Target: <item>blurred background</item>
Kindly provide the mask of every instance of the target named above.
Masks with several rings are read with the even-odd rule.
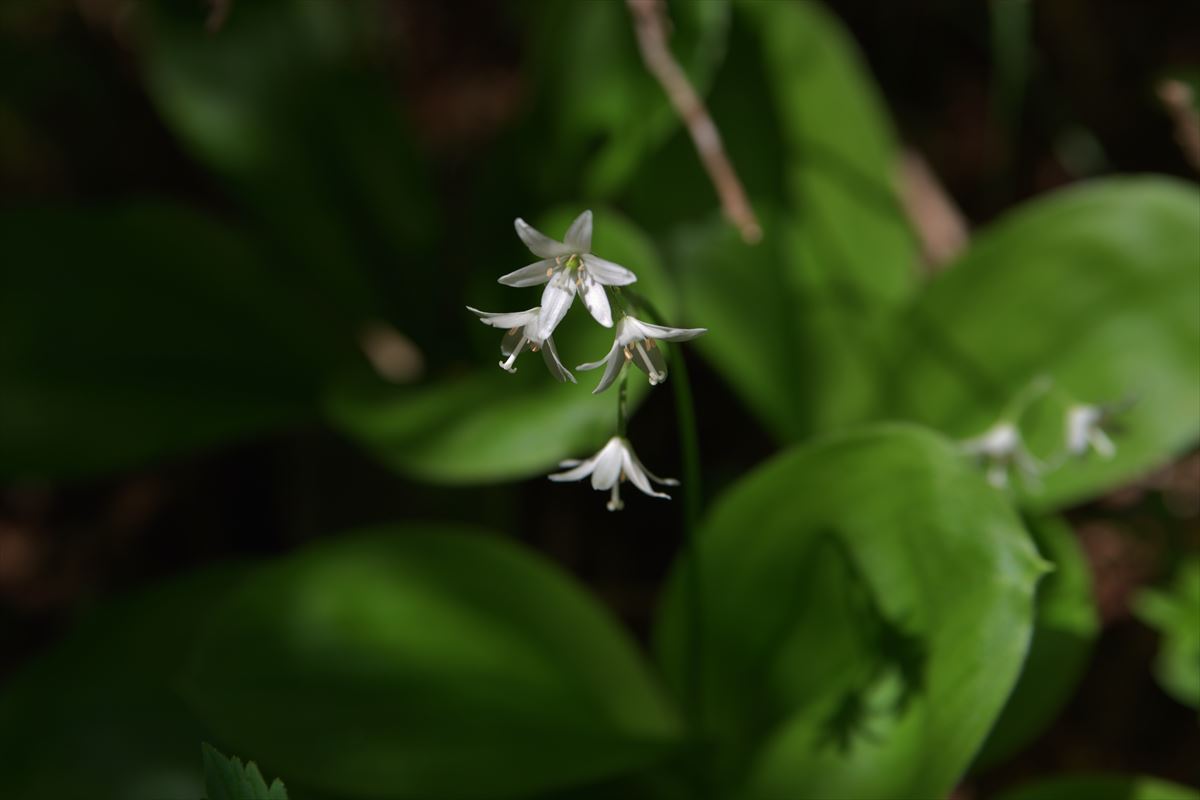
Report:
[[[656,292],[680,269],[693,228],[731,228],[684,128],[640,59],[630,14],[622,2],[139,0],[6,0],[0,8],[0,602],[0,683],[55,645],[80,615],[114,597],[205,564],[282,555],[313,539],[378,522],[436,519],[485,524],[523,540],[583,580],[641,639],[647,636],[661,584],[682,539],[680,505],[631,496],[624,514],[610,514],[586,485],[552,485],[542,477],[547,457],[584,456],[612,424],[611,399],[578,407],[588,422],[565,437],[576,449],[552,454],[535,440],[541,418],[550,437],[565,424],[532,397],[551,390],[536,356],[524,356],[513,379],[494,368],[498,333],[477,324],[463,306],[510,311],[535,305],[535,291],[496,287],[494,278],[531,261],[511,229],[519,215],[556,237],[583,207],[597,208],[596,251],[634,269],[674,323],[716,326]],[[1117,173],[1159,173],[1195,182],[1200,148],[1194,93],[1200,73],[1200,10],[1188,0],[1091,0],[883,3],[828,0],[838,46],[856,55],[894,145],[894,185],[927,276],[946,267],[979,229],[1023,201],[1080,180]],[[1099,768],[1139,772],[1199,787],[1197,715],[1155,681],[1159,633],[1133,610],[1140,592],[1168,581],[1200,543],[1200,453],[1193,452],[1067,514],[1095,603],[1095,641],[1063,709],[1028,747],[967,776],[955,798],[985,798],[1031,777]],[[758,30],[723,3],[669,3],[672,48],[707,103],[770,242],[771,205],[793,168],[767,88]],[[778,413],[755,411],[699,351],[682,348],[696,399],[706,495],[715,494],[779,448]],[[674,399],[668,386],[648,392],[629,429],[644,462],[661,475],[680,475]],[[558,344],[570,365],[600,357],[609,341],[574,308]],[[473,454],[473,431],[506,426],[519,415],[528,424]],[[821,409],[798,409],[793,439],[827,427]],[[814,118],[844,102],[836,91],[811,101]],[[583,398],[595,373],[579,373]],[[528,449],[511,471],[503,458]]]

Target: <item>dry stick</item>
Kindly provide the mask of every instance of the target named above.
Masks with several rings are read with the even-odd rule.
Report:
[[[634,20],[634,26],[642,57],[649,71],[660,83],[677,112],[685,123],[700,157],[714,185],[726,215],[739,230],[744,241],[751,244],[761,241],[762,229],[749,203],[743,187],[723,147],[720,135],[700,97],[669,49],[664,22],[664,12],[660,0],[626,0]]]
[[[904,209],[920,240],[927,269],[932,274],[945,267],[966,248],[969,238],[967,222],[923,157],[914,150],[906,150],[900,155],[896,175],[897,189]]]
[[[1174,123],[1176,140],[1189,164],[1200,173],[1200,111],[1197,107],[1192,89],[1184,82],[1172,78],[1161,82],[1157,88],[1159,98]]]

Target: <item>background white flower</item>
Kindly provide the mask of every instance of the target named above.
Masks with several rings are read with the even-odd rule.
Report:
[[[603,359],[577,366],[578,370],[592,370],[606,364],[606,369],[593,393],[600,393],[610,386],[619,374],[624,364],[631,361],[648,375],[650,384],[656,385],[666,379],[667,369],[661,348],[655,342],[661,340],[678,342],[692,339],[707,332],[706,328],[674,328],[646,323],[631,316],[625,316],[618,322],[613,346]]]
[[[976,458],[987,466],[987,480],[996,488],[1007,487],[1009,467],[1014,466],[1030,481],[1036,481],[1041,470],[1041,466],[1025,447],[1019,430],[1012,422],[1001,420],[988,430],[976,437],[964,441],[959,444],[960,451]]]
[[[606,327],[612,327],[611,308],[603,286],[622,286],[636,282],[636,275],[627,268],[596,256],[590,252],[592,233],[592,211],[586,210],[576,218],[566,232],[563,242],[552,240],[518,217],[514,222],[517,234],[531,251],[542,259],[503,276],[498,281],[508,286],[523,287],[547,283],[541,302],[541,320],[537,329],[538,339],[548,338],[568,311],[576,293],[581,294],[584,304],[597,322]]]
[[[637,457],[627,439],[614,435],[597,454],[585,461],[567,460],[560,463],[560,467],[569,469],[564,472],[548,475],[550,480],[559,482],[580,480],[591,475],[591,486],[596,490],[612,492],[606,507],[611,511],[620,510],[624,505],[619,493],[620,482],[629,479],[641,492],[654,497],[670,499],[669,495],[654,490],[650,482],[652,480],[661,485],[674,486],[680,485],[677,480],[660,478],[647,470]]]
[[[498,363],[500,367],[511,373],[515,373],[516,369],[514,363],[518,355],[527,347],[535,353],[540,349],[547,367],[553,376],[560,381],[576,382],[575,377],[562,363],[557,353],[552,337],[540,338],[536,335],[540,316],[538,307],[518,312],[486,312],[467,306],[468,309],[480,317],[481,322],[492,327],[508,329],[501,341],[501,352],[506,358]]]
[[[1092,405],[1077,404],[1070,407],[1066,414],[1066,448],[1071,455],[1083,455],[1090,447],[1104,458],[1112,458],[1116,450],[1115,445],[1102,426],[1107,416],[1103,408]]]

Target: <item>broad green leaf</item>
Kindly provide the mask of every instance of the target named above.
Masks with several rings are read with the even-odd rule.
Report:
[[[1099,631],[1099,620],[1092,592],[1090,568],[1071,528],[1062,519],[1042,518],[1032,522],[1029,527],[1040,552],[1055,568],[1038,584],[1035,627],[1032,641],[1020,678],[1001,715],[976,760],[977,767],[1001,763],[1032,742],[1054,719],[1071,696],[1090,658],[1093,642]]]
[[[450,483],[473,483],[505,480],[543,474],[564,458],[588,456],[616,432],[617,388],[593,396],[602,371],[577,371],[575,365],[600,360],[612,345],[614,330],[597,325],[578,298],[554,337],[563,362],[574,371],[578,384],[559,384],[550,378],[539,354],[525,352],[517,359],[517,375],[506,374],[496,366],[503,331],[480,325],[474,315],[462,309],[463,324],[471,326],[481,344],[480,371],[414,388],[348,382],[331,398],[328,409],[334,424],[398,471],[423,480]],[[646,297],[669,324],[676,321],[677,295],[651,241],[629,221],[610,211],[597,208],[594,219],[593,251],[636,272],[639,280],[628,289]],[[526,309],[538,305],[542,286],[520,289],[482,287],[472,305],[493,311]],[[536,219],[537,227],[548,235],[559,239],[581,208],[558,208]],[[650,390],[645,375],[630,367],[630,402],[634,407]],[[622,312],[614,306],[614,320]]]
[[[531,6],[530,18],[522,25],[531,32],[532,76],[540,82],[536,91],[543,104],[537,120],[554,131],[540,164],[546,182],[561,181],[563,165],[583,164],[580,175],[569,175],[571,190],[581,187],[587,197],[609,197],[622,188],[642,165],[682,123],[660,84],[647,69],[638,49],[630,8],[619,2],[587,2],[583,3],[541,3]],[[723,57],[729,21],[728,0],[670,0],[664,4],[669,46],[698,92],[705,92]]]
[[[1200,793],[1190,788],[1156,778],[1142,776],[1098,775],[1065,776],[1050,778],[1005,792],[996,800],[1200,800]]]
[[[1118,416],[1117,457],[1073,460],[1045,477],[1045,486],[1025,499],[1033,508],[1050,509],[1093,497],[1156,466],[1200,440],[1200,318],[1195,301],[1200,294],[1200,194],[1193,185],[1163,178],[1120,178],[1086,183],[1029,203],[981,233],[961,260],[934,281],[912,310],[889,379],[891,412],[925,423],[958,437],[974,436],[989,427],[1018,393],[1042,375],[1054,382],[1040,426],[1034,414],[1028,434],[1046,458],[1063,445],[1063,409],[1072,402],[1133,405]]]
[[[205,780],[208,793],[207,800],[289,800],[283,781],[276,779],[268,786],[256,764],[252,760],[243,765],[240,759],[227,757],[205,742],[203,749]]]
[[[415,388],[401,388],[378,382],[345,386],[329,401],[328,410],[331,422],[395,470],[418,479],[441,483],[483,483],[528,477],[544,473],[566,457],[586,457],[616,432],[616,388],[597,396],[585,372],[577,385],[555,383],[546,373],[539,354],[526,354],[518,359],[518,375],[511,376],[496,368]],[[634,386],[634,397],[644,394],[641,381]]]
[[[239,568],[219,567],[191,574],[127,596],[85,615],[61,641],[5,679],[0,697],[0,792],[14,800],[62,800],[67,797],[94,800],[194,800],[205,794],[198,746],[206,734],[174,690],[173,681],[193,634],[215,600],[243,574]]]
[[[292,782],[343,797],[404,799],[516,797],[632,771],[668,755],[679,734],[679,723],[626,636],[603,610],[554,568],[501,538],[445,527],[392,528],[341,537],[262,568],[219,608],[196,652],[183,685],[196,711],[234,749],[253,754]]]
[[[382,73],[362,68],[361,54],[373,46],[381,23],[372,4],[307,2],[303,0],[265,0],[232,4],[219,32],[206,29],[207,4],[152,3],[140,5],[134,17],[148,91],[164,120],[193,156],[215,173],[253,219],[262,224],[299,279],[324,290],[329,311],[357,322],[392,305],[381,300],[381,286],[392,300],[402,301],[407,323],[432,312],[428,300],[438,285],[420,265],[421,248],[433,231],[433,216],[425,176],[401,113],[397,93]],[[406,267],[377,272],[373,283],[367,269],[373,264],[393,264],[403,258]]]
[[[355,342],[327,320],[314,298],[271,272],[253,248],[225,225],[182,207],[144,204],[81,210],[11,210],[0,213],[0,236],[7,254],[0,271],[0,474],[11,477],[59,477],[109,470],[282,427],[317,416],[320,387],[331,373],[361,362]]]
[[[660,661],[670,684],[691,704],[715,750],[714,779],[724,794],[761,800],[945,796],[964,771],[1016,682],[1032,631],[1034,584],[1045,567],[1009,504],[977,476],[944,438],[912,426],[880,426],[836,435],[788,451],[757,469],[720,499],[698,535],[701,600],[690,594],[686,562],[677,568],[666,595],[657,636]],[[700,627],[689,624],[699,605]]]
[[[1152,589],[1141,592],[1135,600],[1134,611],[1142,621],[1158,630],[1161,636],[1158,655],[1155,665],[1155,674],[1161,686],[1180,702],[1200,708],[1200,556],[1193,556],[1181,563],[1170,590]]]
[[[892,187],[896,156],[891,131],[877,94],[848,34],[818,3],[744,2],[737,5],[735,17],[752,31],[760,51],[769,107],[754,112],[778,128],[786,183],[782,206],[769,199],[755,198],[766,236],[758,247],[742,246],[722,228],[680,236],[674,260],[690,318],[706,325],[706,313],[729,320],[698,346],[779,439],[799,439],[813,432],[846,425],[869,416],[880,388],[878,368],[893,311],[911,295],[915,282],[916,246]]]

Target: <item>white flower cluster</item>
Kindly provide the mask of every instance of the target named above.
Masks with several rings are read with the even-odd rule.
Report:
[[[539,260],[499,278],[499,283],[516,288],[546,284],[539,305],[524,311],[503,313],[486,312],[468,307],[484,324],[506,330],[502,339],[500,367],[514,373],[516,359],[526,348],[533,352],[541,351],[550,373],[559,381],[577,382],[573,373],[562,364],[552,336],[578,294],[594,320],[608,329],[614,325],[609,289],[633,284],[638,278],[630,269],[596,256],[591,251],[593,219],[590,209],[579,215],[567,229],[562,242],[549,238],[518,217],[514,224],[518,236]],[[706,333],[705,328],[674,328],[645,322],[628,313],[626,299],[618,297],[620,309],[613,345],[604,358],[575,367],[579,370],[605,369],[594,393],[603,392],[623,374],[623,368],[630,362],[646,373],[652,386],[664,382],[668,371],[659,341],[682,342]],[[658,478],[641,464],[627,439],[619,432],[593,457],[584,461],[565,461],[560,464],[566,471],[549,476],[552,481],[574,481],[590,476],[593,489],[610,492],[609,511],[624,507],[619,495],[619,484],[627,479],[648,496],[666,498],[670,496],[652,489],[651,480],[663,485],[678,485],[678,481]],[[618,399],[618,416],[622,429],[625,416],[623,389]]]
[[[959,444],[960,451],[976,459],[986,469],[987,481],[997,488],[1008,487],[1010,470],[1015,470],[1027,485],[1037,486],[1040,476],[1058,467],[1068,458],[1085,456],[1090,450],[1104,458],[1109,459],[1115,455],[1116,446],[1105,429],[1118,409],[1114,406],[1102,406],[1075,402],[1068,405],[1064,414],[1062,451],[1044,461],[1036,458],[1029,450],[1016,422],[1033,398],[1025,397],[1018,408],[1006,414],[988,430]],[[1048,382],[1041,381],[1033,385],[1033,394],[1042,394],[1050,388]]]

